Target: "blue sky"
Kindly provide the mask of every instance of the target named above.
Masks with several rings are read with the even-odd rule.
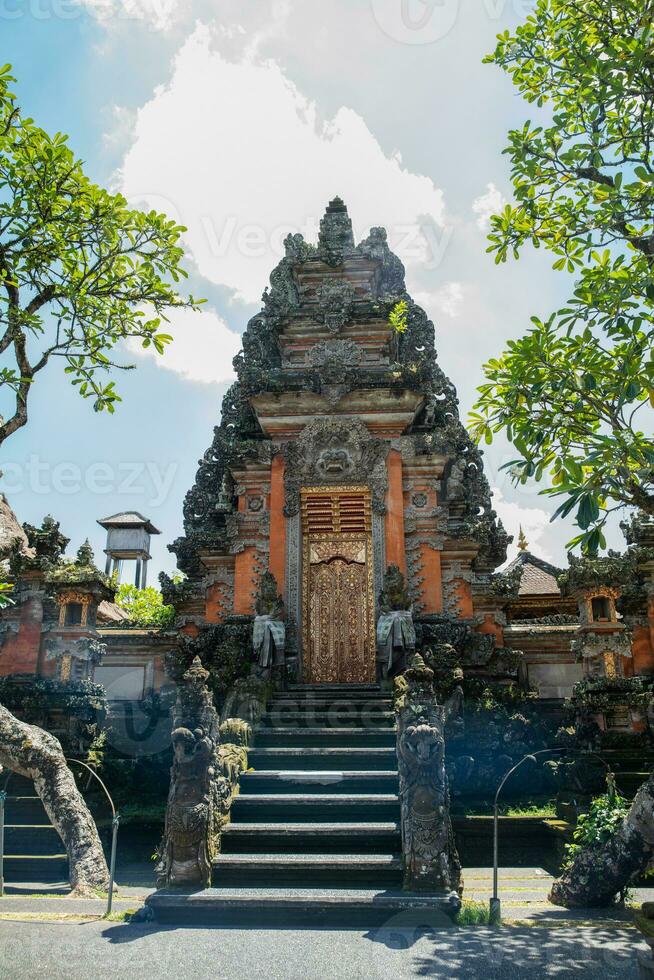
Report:
[[[2,61],[13,63],[21,107],[47,129],[65,131],[95,181],[123,191],[133,203],[168,211],[189,228],[185,241],[192,292],[208,299],[202,313],[178,313],[170,325],[176,341],[160,364],[142,352],[125,352],[137,369],[117,377],[123,401],[114,416],[98,415],[69,386],[57,365],[48,368],[32,391],[30,425],[5,443],[1,486],[21,520],[36,522],[51,511],[75,546],[87,535],[100,553],[104,536],[95,519],[136,507],[163,531],[154,543],[152,573],[175,567],[165,545],[182,531],[182,497],[192,483],[198,459],[209,445],[242,331],[255,311],[287,230],[299,230],[312,239],[326,202],[339,193],[347,202],[358,238],[380,223],[407,267],[407,287],[435,321],[440,364],[457,386],[464,418],[482,380],[481,363],[526,329],[531,314],[546,315],[570,295],[570,280],[551,269],[552,256],[526,251],[520,261],[497,267],[485,252],[488,214],[510,196],[509,162],[502,154],[507,132],[530,113],[500,69],[480,63],[498,33],[522,20],[531,6],[528,0],[225,0],[1,0]],[[512,451],[502,440],[485,451],[497,509],[512,534],[522,521],[534,552],[562,564],[571,525],[547,523],[552,506],[533,486],[516,490],[498,469]]]

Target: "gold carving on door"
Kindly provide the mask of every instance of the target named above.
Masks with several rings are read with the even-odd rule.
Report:
[[[302,490],[303,538],[303,660],[305,680],[309,683],[367,683],[375,680],[375,653],[372,545],[370,529],[370,496],[366,489],[355,487],[307,488]]]

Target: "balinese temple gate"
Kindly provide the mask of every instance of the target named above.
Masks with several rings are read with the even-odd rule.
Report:
[[[436,363],[433,324],[406,292],[403,265],[388,247],[385,229],[375,228],[356,245],[345,203],[336,197],[321,220],[318,245],[309,244],[298,234],[286,237],[286,255],[272,272],[261,312],[250,320],[235,365],[238,379],[224,398],[222,419],[185,501],[185,535],[171,546],[188,578],[173,597],[185,631],[193,635],[204,625],[254,613],[262,575],[271,572],[284,603],[286,662],[290,675],[309,684],[373,682],[378,675],[376,625],[386,569],[394,565],[406,578],[414,623],[428,641],[431,626],[455,618],[502,639],[490,591],[490,574],[505,558],[507,537],[493,510],[479,452],[459,421],[455,389]],[[392,330],[388,316],[398,303],[405,303],[404,329]],[[401,602],[390,611],[407,613]]]

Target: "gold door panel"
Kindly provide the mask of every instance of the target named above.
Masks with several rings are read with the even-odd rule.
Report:
[[[303,676],[307,683],[367,683],[375,680],[373,578],[369,491],[362,488],[338,488],[302,489],[303,513]]]

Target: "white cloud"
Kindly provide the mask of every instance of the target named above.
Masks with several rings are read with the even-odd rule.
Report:
[[[440,289],[432,291],[418,291],[414,293],[413,297],[417,303],[421,305],[429,315],[433,315],[434,310],[455,319],[460,313],[464,300],[464,291],[463,284],[455,281],[446,282]]]
[[[121,106],[116,105],[111,109],[112,117],[112,127],[103,135],[103,141],[107,149],[123,151],[126,147],[130,145],[133,135],[136,118],[136,113],[131,109]]]
[[[514,558],[517,553],[517,540],[521,526],[528,542],[528,548],[531,553],[548,561],[552,561],[552,557],[543,543],[544,536],[550,526],[550,513],[540,508],[524,507],[516,503],[504,499],[502,492],[499,488],[493,488],[493,496],[492,505],[498,516],[502,521],[508,533],[514,535],[514,542],[509,546],[508,553],[509,560]]]
[[[203,305],[199,312],[186,308],[173,309],[169,314],[169,323],[163,322],[159,331],[173,336],[172,342],[167,345],[163,356],[159,355],[150,347],[144,349],[135,337],[126,342],[131,354],[154,359],[157,366],[174,372],[191,381],[205,383],[221,383],[233,380],[235,376],[231,361],[241,348],[241,336],[232,331],[217,313]]]
[[[445,236],[443,195],[430,178],[409,172],[396,155],[386,155],[360,115],[342,106],[331,119],[320,123],[315,104],[306,98],[273,61],[260,61],[251,53],[231,62],[213,48],[217,33],[200,24],[177,54],[170,83],[156,90],[153,97],[137,114],[133,142],[124,159],[119,178],[122,190],[134,204],[143,203],[165,210],[188,227],[185,244],[201,276],[234,289],[237,297],[256,303],[268,281],[269,273],[283,253],[282,240],[289,231],[300,231],[313,242],[327,201],[338,194],[347,202],[358,239],[366,235],[371,225],[385,224],[391,245],[410,268],[436,262],[441,253]]]
[[[491,182],[487,184],[487,188],[486,193],[476,198],[472,204],[472,210],[477,216],[477,224],[480,229],[484,231],[488,230],[490,226],[490,219],[492,215],[497,214],[503,209],[507,202],[500,190]]]

